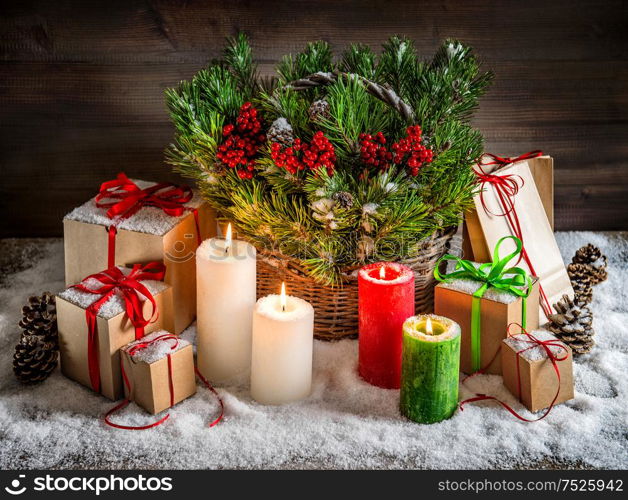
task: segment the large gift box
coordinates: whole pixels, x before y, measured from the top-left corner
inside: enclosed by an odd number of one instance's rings
[[[503,236],[514,235],[523,241],[522,259],[519,265],[539,278],[540,300],[539,319],[541,323],[545,323],[553,305],[565,294],[573,297],[574,293],[553,232],[553,187],[552,160],[548,157],[539,157],[507,164],[494,170],[484,165],[478,166],[478,175],[481,188],[474,199],[475,209],[465,214],[466,228],[474,261],[487,262],[491,260],[490,251]],[[505,250],[509,252],[514,246],[510,242]]]
[[[77,287],[70,287],[58,295],[56,301],[60,351],[61,371],[67,376],[113,400],[119,400],[124,395],[120,364],[120,348],[149,332],[162,329],[171,330],[173,325],[172,287],[160,280],[163,276],[163,265],[158,262],[144,266],[136,266],[132,269],[114,268],[88,277]]]
[[[196,393],[196,386],[192,345],[187,341],[169,333],[163,330],[159,330],[129,344],[122,349],[122,360],[125,377],[125,396],[152,414],[157,414]]]
[[[535,412],[574,398],[574,390],[572,353],[568,346],[558,340],[546,330],[537,330],[529,334],[525,333],[509,336],[503,341],[501,353],[503,372],[503,381],[505,385],[529,410]]]
[[[539,300],[538,279],[528,275],[523,269],[515,267],[507,268],[506,264],[517,257],[516,251],[501,259],[499,257],[499,247],[510,238],[505,238],[497,244],[493,263],[480,264],[461,259],[455,256],[447,255],[442,259],[456,261],[454,271],[442,276],[437,268],[434,275],[441,282],[435,287],[434,310],[435,314],[449,318],[461,326],[461,348],[460,371],[469,374],[480,371],[491,374],[502,374],[502,366],[499,354],[502,342],[507,334],[508,326],[513,323],[518,323],[532,329],[537,328],[539,319],[537,304]]]
[[[127,266],[159,260],[166,265],[165,281],[172,286],[174,313],[174,332],[178,334],[193,322],[196,312],[196,292],[195,253],[200,241],[216,234],[215,214],[197,193],[186,187],[140,181],[131,181],[121,173],[116,180],[103,183],[99,195],[67,214],[64,219],[64,241],[66,286],[77,283],[87,276],[114,265]]]

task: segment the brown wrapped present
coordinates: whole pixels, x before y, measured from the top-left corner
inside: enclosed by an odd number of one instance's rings
[[[558,340],[546,330],[537,330],[530,334],[524,333],[517,335],[510,336],[503,341],[501,351],[503,379],[505,385],[530,411],[535,412],[574,398],[574,388],[572,358],[571,350],[563,343]]]
[[[129,180],[123,173],[116,180],[104,183],[98,195],[64,217],[64,241],[66,286],[77,283],[86,276],[115,265],[126,266],[160,260],[166,265],[165,281],[173,287],[174,324],[173,331],[179,333],[192,323],[196,314],[196,295],[195,252],[201,240],[216,235],[216,225],[214,213],[202,199],[188,187]]]
[[[160,329],[122,348],[122,360],[125,379],[125,395],[127,399],[134,402],[152,414],[157,414],[194,394],[196,390],[196,386],[192,345],[187,341]]]
[[[113,268],[91,276],[75,287],[70,287],[57,296],[56,302],[61,364],[61,370],[67,376],[113,400],[121,399],[124,393],[120,368],[120,348],[152,331],[172,328],[172,287],[163,282],[164,266],[160,263],[151,263],[144,266],[136,265],[133,269]]]

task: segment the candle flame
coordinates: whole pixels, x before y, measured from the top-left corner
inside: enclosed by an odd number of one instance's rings
[[[225,253],[229,252],[230,249],[232,244],[232,227],[230,222],[227,227],[225,239]]]
[[[426,332],[428,335],[432,335],[433,333],[432,323],[430,318],[428,316],[426,323]]]
[[[382,280],[386,278],[386,271],[385,266],[382,265],[380,268],[379,273],[379,278],[382,279]]]
[[[287,302],[286,297],[286,293],[285,282],[282,282],[281,292],[280,297],[280,303],[283,311],[287,310],[286,309]]]

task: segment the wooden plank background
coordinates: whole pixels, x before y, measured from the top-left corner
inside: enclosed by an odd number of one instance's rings
[[[163,161],[163,150],[172,138],[172,128],[165,110],[162,90],[193,74],[221,51],[224,37],[241,30],[250,35],[257,59],[267,71],[282,53],[299,50],[308,40],[325,39],[337,48],[358,40],[378,47],[393,32],[413,37],[420,53],[429,57],[444,38],[454,37],[472,45],[496,76],[496,82],[483,101],[475,122],[486,136],[488,151],[510,155],[540,148],[556,159],[556,229],[616,230],[628,228],[628,48],[628,3],[621,1],[419,1],[197,1],[72,1],[36,2],[3,0],[0,10],[0,204],[2,215],[1,236],[60,236],[62,215],[94,194],[100,182],[123,170],[138,178],[177,180]]]

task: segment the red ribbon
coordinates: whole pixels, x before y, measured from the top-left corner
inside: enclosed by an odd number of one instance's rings
[[[135,328],[135,338],[140,339],[144,334],[144,328],[147,324],[156,320],[158,315],[155,299],[149,291],[140,281],[147,280],[163,280],[165,273],[165,266],[159,262],[151,262],[145,265],[135,264],[129,274],[125,275],[119,268],[113,267],[101,272],[89,276],[73,287],[83,292],[101,296],[86,309],[86,319],[88,327],[88,365],[91,385],[94,391],[100,392],[100,373],[98,349],[97,315],[101,307],[119,290],[124,300],[126,313]],[[145,318],[143,314],[143,304],[140,294],[151,303],[152,311],[149,318]],[[99,284],[94,288],[88,288],[85,283],[89,280],[96,280]]]
[[[108,228],[108,267],[115,267],[115,248],[116,226],[118,222],[132,216],[144,207],[155,207],[160,209],[169,216],[177,217],[183,215],[186,211],[194,213],[198,244],[201,245],[201,238],[198,212],[197,208],[185,207],[185,203],[189,202],[193,196],[192,188],[185,186],[179,186],[169,183],[159,183],[147,188],[141,189],[123,173],[119,173],[116,179],[102,183],[98,194],[95,199],[97,207],[107,209],[106,215],[111,219],[117,218],[117,222]]]
[[[541,156],[542,152],[537,150],[513,158],[507,157],[501,157],[488,153],[484,155],[492,159],[492,161],[478,164],[478,169],[473,169],[477,176],[477,182],[480,186],[480,201],[485,212],[492,215],[505,217],[512,233],[524,243],[519,258],[524,260],[528,267],[531,274],[537,276],[532,262],[526,250],[519,218],[515,206],[515,197],[525,182],[520,176],[511,174],[499,175],[488,173],[483,170],[481,166],[494,165],[499,165],[503,166],[520,161]],[[502,210],[502,213],[494,213],[488,207],[484,198],[484,189],[486,184],[493,186]],[[539,282],[539,290],[541,298],[541,306],[546,316],[552,315],[552,309],[546,294],[541,284]]]
[[[525,422],[534,422],[544,419],[552,410],[559,395],[561,378],[557,362],[566,360],[569,355],[569,350],[563,343],[556,339],[542,340],[538,339],[528,332],[520,325],[515,323],[508,326],[508,336],[513,336],[510,332],[510,327],[515,326],[521,328],[521,334],[529,338],[523,342],[530,344],[529,347],[522,349],[516,353],[517,370],[518,400],[522,400],[521,389],[520,360],[521,354],[538,346],[542,347],[545,351],[547,357],[551,362],[557,378],[558,387],[555,395],[550,405],[541,416],[535,419],[528,419],[518,414],[512,407],[495,397],[482,394],[476,394],[476,396],[462,401],[459,405],[461,411],[463,411],[463,406],[468,403],[486,400],[493,400],[497,402],[518,419]],[[551,347],[556,347],[561,349],[565,354],[561,357],[552,352]],[[463,383],[468,379],[478,374],[484,373],[484,369],[464,378]],[[491,364],[495,358],[492,359],[487,366]]]
[[[110,419],[111,415],[127,406],[130,402],[130,398],[125,398],[123,401],[114,407],[105,414],[104,420],[106,424],[112,427],[125,430],[146,430],[160,425],[170,418],[170,412],[155,422],[142,426],[128,426],[114,423]],[[128,349],[127,353],[132,357],[138,352],[157,342],[174,340],[174,344],[170,347],[172,352],[179,345],[179,338],[172,334],[163,334],[148,341],[136,343]],[[195,372],[202,381],[218,400],[221,410],[219,416],[208,425],[212,427],[219,423],[223,417],[224,413],[224,404],[217,392],[201,374],[195,366]],[[172,377],[172,370],[171,353],[167,353],[170,400],[170,407],[174,406],[174,389]],[[124,382],[126,386],[129,397],[131,394],[131,384],[125,372],[123,363],[121,359],[121,369]]]

